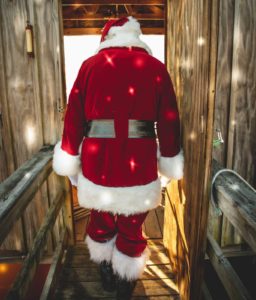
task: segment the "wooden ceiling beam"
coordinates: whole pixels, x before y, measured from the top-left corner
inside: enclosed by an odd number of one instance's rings
[[[131,5],[125,4],[127,5],[124,5],[125,8],[127,12],[127,14],[132,16],[133,15],[133,11]]]
[[[103,29],[99,28],[64,28],[64,35],[101,35],[102,31],[101,30]],[[145,34],[149,34],[164,35],[165,31],[163,27],[159,28],[155,27],[156,28],[142,28],[142,33]]]
[[[91,5],[99,4],[102,5],[117,5],[115,4],[122,5],[165,5],[165,0],[62,0],[62,6],[72,6]]]
[[[116,18],[113,16],[107,17],[107,16],[100,14],[88,15],[90,14],[80,15],[68,15],[68,16],[63,14],[63,20],[85,20],[83,21],[90,20],[107,20],[112,18]],[[132,16],[138,20],[164,20],[164,16],[157,16],[153,14],[137,14],[133,13]],[[118,18],[129,16],[126,14],[120,14],[119,13]]]

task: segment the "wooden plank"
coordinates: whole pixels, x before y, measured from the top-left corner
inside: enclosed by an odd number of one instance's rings
[[[0,182],[7,178],[15,169],[15,161],[13,145],[12,139],[13,140],[9,115],[8,109],[7,90],[6,74],[5,61],[5,55],[4,51],[3,44],[2,30],[0,30],[0,71],[1,69],[0,76],[0,162],[1,160],[0,169]],[[1,15],[0,22],[0,28],[3,28],[2,19]],[[0,15],[2,12],[0,9]]]
[[[72,190],[72,186],[68,178],[69,177],[61,177],[62,183],[63,181],[63,186],[65,190],[65,194],[64,211],[64,222],[68,232],[68,244],[70,245],[74,245],[75,243],[75,229],[74,222],[73,209]]]
[[[213,148],[213,156],[221,165],[226,166],[227,153],[228,127],[229,113],[230,99],[231,87],[232,65],[233,43],[234,21],[234,6],[235,2],[232,0],[221,0],[219,7],[219,19],[218,42],[217,74],[216,86],[215,109],[214,129],[220,129],[224,142],[221,146]],[[216,131],[215,133],[215,139],[216,137]]]
[[[203,281],[202,288],[202,290],[203,300],[213,300],[213,297],[212,297],[208,288],[205,281]]]
[[[79,282],[96,281],[100,281],[100,276],[99,269],[98,265],[91,266],[85,265],[83,266],[81,265],[77,267],[65,267],[62,272],[61,275],[60,280],[63,281],[73,282],[75,281]],[[166,279],[168,278],[174,280],[174,277],[172,271],[171,266],[167,264],[162,264],[158,265],[147,265],[144,272],[141,277],[141,279]]]
[[[185,155],[185,167],[183,180],[179,182],[173,180],[167,188],[171,199],[165,206],[164,243],[169,252],[171,264],[175,273],[178,277],[178,284],[182,299],[200,299],[201,285],[203,266],[203,260],[206,243],[206,234],[208,211],[209,184],[211,163],[213,120],[214,94],[211,88],[215,86],[215,71],[216,63],[215,58],[217,46],[217,31],[216,24],[218,24],[218,1],[184,1],[172,0],[167,2],[167,66],[171,76],[176,94],[181,118],[182,144]],[[200,151],[197,150],[200,144]]]
[[[101,35],[101,33],[102,27],[96,28],[65,28],[64,26],[64,35]],[[158,28],[142,28],[142,33],[145,34],[160,34],[160,35],[164,34],[164,28],[160,28],[160,27]]]
[[[228,260],[224,257],[221,249],[213,238],[210,234],[208,234],[207,253],[215,270],[217,273],[224,287],[230,298],[230,299],[235,300],[248,299],[252,299],[248,292],[231,265]]]
[[[8,293],[6,299],[19,299],[24,298],[28,290],[29,286],[32,281],[37,268],[44,250],[44,245],[46,241],[48,235],[55,222],[55,221],[60,210],[64,199],[64,192],[59,194],[48,212],[43,224],[42,225],[35,238],[33,246],[31,250],[25,260],[22,268],[15,280],[12,287]]]
[[[160,206],[156,209],[156,213],[158,221],[159,227],[162,235],[163,237],[163,233],[164,219],[164,206]]]
[[[78,10],[70,9],[70,7],[63,7],[63,19],[66,20],[106,20],[106,16],[104,14],[100,13],[90,14],[83,11],[85,10]],[[137,19],[138,20],[163,20],[164,18],[164,14],[165,13],[162,12],[158,13],[144,13],[146,14],[133,13],[133,17]],[[124,14],[119,14],[118,18],[127,17],[127,13],[122,13]]]
[[[26,44],[25,35],[20,38],[25,28],[28,17],[28,6],[26,1],[11,2],[9,1],[1,1],[1,27],[3,42],[2,46],[4,51],[5,61],[6,84],[8,104],[8,112],[10,120],[12,141],[13,145],[7,145],[8,148],[14,147],[15,168],[17,168],[33,155],[43,144],[41,109],[40,101],[38,101],[38,94],[34,86],[37,75],[34,71],[34,66],[35,60],[27,55],[26,50]],[[30,17],[33,18],[32,14]]]
[[[157,239],[162,238],[162,234],[161,231],[157,217],[156,212],[156,210],[150,210],[146,218],[144,223],[145,225],[146,232],[145,232],[148,237],[152,239],[152,238],[156,238]]]
[[[40,100],[42,104],[41,112],[42,116],[42,123],[44,143],[53,145],[60,139],[63,128],[62,118],[66,103],[66,96],[62,89],[65,89],[63,81],[66,77],[63,77],[61,69],[62,49],[59,25],[58,0],[48,1],[43,2],[39,1],[33,2],[30,9],[33,13],[35,21],[34,29],[38,37],[36,41],[36,54],[37,60],[35,67],[39,75],[40,81],[38,83],[38,87],[40,94]]]
[[[22,166],[17,170],[7,179],[2,183],[0,185],[0,225],[1,229],[0,238],[0,244],[1,244],[11,228],[15,220],[19,218],[41,185],[45,180],[51,171],[52,169],[51,163],[52,155],[52,147],[43,147],[41,150]]]
[[[254,191],[249,188],[246,184],[233,174],[225,172],[217,177],[214,187],[214,192],[219,206],[223,213],[238,231],[246,242],[250,245],[253,250],[256,251],[256,196]],[[213,166],[215,172],[220,169],[220,167],[215,160]]]
[[[115,292],[107,292],[102,289],[101,282],[64,282],[58,289],[55,296],[55,299],[87,299],[91,297],[96,298],[104,298],[111,297],[115,298]],[[133,294],[134,297],[144,296],[173,295],[178,295],[177,288],[171,279],[158,279],[154,280],[138,280],[135,288]]]
[[[87,5],[93,5],[97,4],[108,5],[120,4],[121,5],[129,4],[134,5],[165,5],[165,1],[163,0],[119,0],[106,0],[108,1],[100,0],[76,0],[74,4],[74,1],[72,0],[63,0],[62,3],[63,6],[70,5],[74,6]]]
[[[59,243],[56,248],[52,263],[47,276],[40,298],[40,300],[45,300],[50,299],[56,284],[59,268],[60,270],[60,265],[63,255],[68,236],[67,235],[67,231],[65,227],[64,228],[61,234]]]
[[[256,128],[255,115],[256,117],[255,94],[255,89],[256,71],[254,66],[256,65],[255,41],[256,29],[256,2],[251,0],[245,1],[239,0],[235,2],[234,25],[233,50],[232,72],[231,91],[231,103],[229,119],[228,150],[227,149],[228,156],[227,167],[231,168],[235,170],[250,183],[255,186],[256,182],[255,171],[255,153],[256,141],[255,136]]]

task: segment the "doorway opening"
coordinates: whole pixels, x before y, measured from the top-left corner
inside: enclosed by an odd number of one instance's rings
[[[166,17],[164,0],[149,1],[145,0],[141,1],[127,0],[123,4],[121,0],[101,1],[95,0],[89,1],[84,1],[64,0],[62,3],[62,9],[64,36],[65,72],[66,78],[66,94],[68,96],[75,80],[82,62],[93,55],[99,46],[101,35],[101,31],[105,24],[109,19],[132,16],[138,20],[141,26],[142,34],[140,37],[150,48],[154,57],[155,57],[163,63],[165,63],[165,18]],[[85,230],[90,212],[78,205],[76,188],[73,188],[73,212],[75,223],[76,238],[78,242],[84,240]],[[152,215],[151,221],[154,219],[157,224],[163,224],[163,214],[154,212],[154,216]]]

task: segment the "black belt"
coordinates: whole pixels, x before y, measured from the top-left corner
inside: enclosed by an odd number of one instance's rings
[[[116,137],[114,125],[114,120],[110,119],[103,119],[99,120],[93,120],[87,121],[86,127],[85,130],[85,137],[100,138],[114,138]],[[154,138],[156,137],[155,130],[154,121],[132,120],[128,120],[128,138]]]

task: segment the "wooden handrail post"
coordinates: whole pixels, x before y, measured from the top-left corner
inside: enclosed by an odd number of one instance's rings
[[[73,214],[73,203],[72,190],[72,186],[68,178],[66,177],[62,177],[62,183],[65,190],[65,195],[64,212],[64,222],[65,222],[68,234],[68,245],[74,245],[75,243],[74,221]]]

